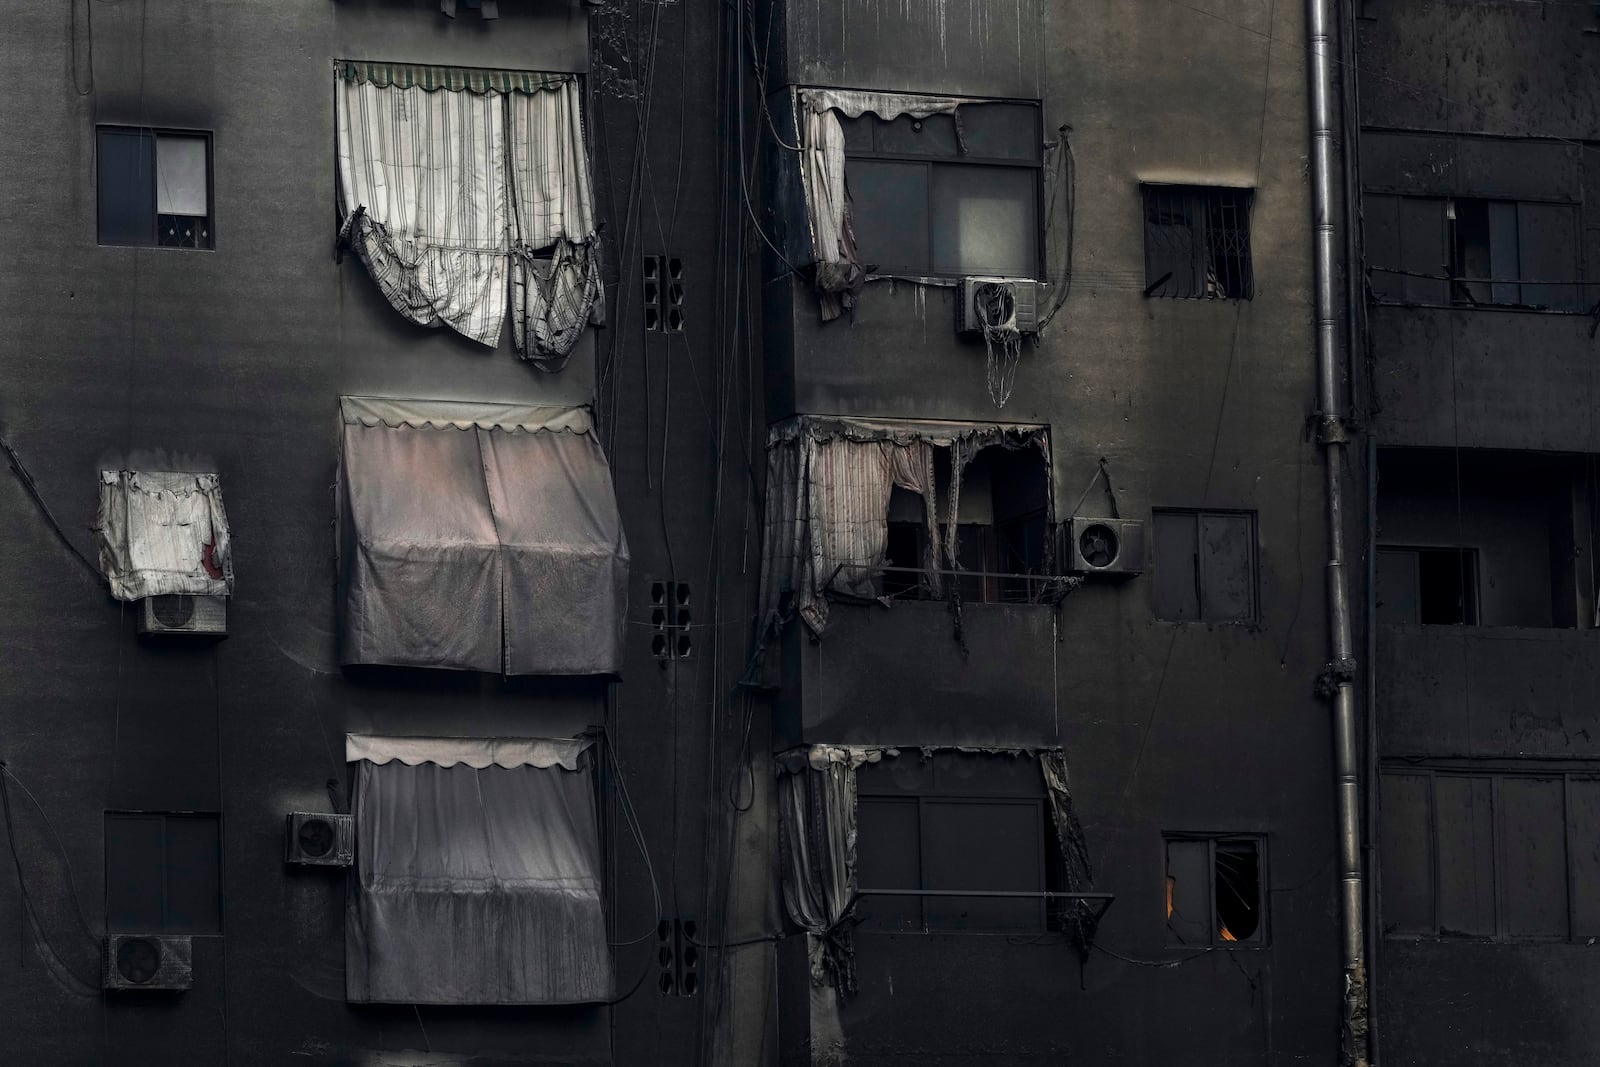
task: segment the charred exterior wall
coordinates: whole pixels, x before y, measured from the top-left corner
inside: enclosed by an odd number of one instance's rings
[[[1596,980],[1580,901],[1588,898],[1585,775],[1599,769],[1587,718],[1597,682],[1592,600],[1594,426],[1586,398],[1594,390],[1591,308],[1598,269],[1592,143],[1600,129],[1592,98],[1594,12],[1574,6],[1410,1],[1358,4],[1356,68],[1360,95],[1360,185],[1367,198],[1364,270],[1371,297],[1411,231],[1377,220],[1373,196],[1449,203],[1455,240],[1407,297],[1368,304],[1366,347],[1372,375],[1369,421],[1380,448],[1376,490],[1378,542],[1472,545],[1479,554],[1479,591],[1503,610],[1470,626],[1387,624],[1377,626],[1375,775],[1382,775],[1381,898],[1374,949],[1376,1024],[1384,1061],[1581,1064],[1595,1057],[1594,1022],[1581,991]],[[1462,274],[1461,218],[1473,200],[1558,206],[1572,218],[1555,257],[1521,232],[1513,262],[1562,262],[1532,281],[1561,283],[1564,306],[1474,306],[1457,283],[1431,280]],[[1494,797],[1478,825],[1494,828],[1479,851],[1482,868],[1459,862],[1460,818],[1441,805],[1440,783],[1486,797]],[[1524,863],[1505,863],[1511,839],[1536,840],[1571,866],[1546,878]],[[1542,893],[1578,907],[1535,934],[1520,926],[1525,901]],[[1480,925],[1457,922],[1452,904],[1492,867]],[[1538,483],[1571,478],[1565,515],[1547,519]],[[1517,802],[1507,786],[1552,789],[1557,815]],[[1419,862],[1434,864],[1424,901],[1407,897]],[[1422,811],[1433,811],[1434,830],[1412,834]],[[1414,475],[1425,468],[1440,472],[1429,485]],[[1433,808],[1415,806],[1434,788]],[[1474,478],[1496,464],[1500,476]]]

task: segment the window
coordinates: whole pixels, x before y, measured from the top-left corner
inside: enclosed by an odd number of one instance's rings
[[[1592,844],[1600,835],[1600,778],[1593,773],[1520,773],[1406,766],[1381,772],[1382,923],[1388,936],[1491,940],[1586,940],[1600,934],[1600,864]]]
[[[1244,945],[1255,946],[1265,944],[1264,899],[1264,838],[1253,836],[1168,835],[1165,839],[1165,901],[1168,943],[1175,945],[1202,946]]]
[[[1179,298],[1249,300],[1254,296],[1250,243],[1250,212],[1253,201],[1252,189],[1147,184],[1142,186],[1145,223],[1146,296]]]
[[[1155,593],[1157,618],[1176,621],[1251,622],[1257,618],[1256,516],[1253,512],[1216,512],[1174,509],[1156,509],[1153,514],[1155,553]]]
[[[1378,617],[1380,622],[1443,625],[1478,625],[1478,552],[1474,548],[1380,546],[1378,550]]]
[[[108,812],[105,816],[106,923],[110,932],[197,934],[220,934],[222,930],[220,871],[220,816],[206,813]]]
[[[1574,204],[1468,198],[1410,197],[1368,194],[1364,199],[1366,256],[1372,296],[1380,302],[1469,306],[1498,305],[1582,311],[1576,239],[1580,221]]]
[[[1044,590],[1043,582],[1029,578],[1046,574],[1049,503],[1048,468],[1039,449],[997,446],[980,450],[963,471],[958,506],[956,561],[963,575],[951,578],[964,603],[1022,603],[1035,601]],[[923,570],[928,549],[927,509],[921,495],[896,486],[891,494],[883,593],[912,600],[931,595]],[[935,484],[941,528],[948,522],[951,449],[940,445],[934,451]]]
[[[99,127],[97,131],[98,235],[99,244],[212,249],[210,138],[208,134],[127,127]]]
[[[1037,277],[1040,239],[1039,198],[1042,141],[1038,106],[1030,104],[973,103],[961,106],[959,127],[955,115],[934,115],[922,120],[906,116],[887,122],[868,114],[855,119],[843,118],[851,219],[859,261],[873,271],[916,275]]]
[[[1006,755],[986,756],[940,752],[930,760],[909,756],[862,765],[857,771],[857,881],[863,891],[859,908],[865,930],[952,930],[974,932],[1044,931],[1048,917],[1045,902],[1053,836],[1037,761]],[[875,895],[867,890],[1015,891],[1039,895],[1011,897]]]

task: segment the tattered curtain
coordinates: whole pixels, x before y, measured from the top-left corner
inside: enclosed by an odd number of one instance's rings
[[[101,471],[96,530],[100,565],[115,598],[126,601],[167,594],[230,595],[234,587],[231,541],[217,474],[139,471]]]
[[[955,114],[959,124],[959,98],[828,89],[805,89],[800,91],[804,135],[801,147],[801,175],[812,232],[815,281],[824,321],[832,320],[853,305],[855,294],[865,282],[865,270],[857,257],[845,173],[845,139],[838,115],[856,118],[869,112],[888,122],[906,114],[921,119],[937,114]]]
[[[502,330],[510,284],[515,349],[544,370],[560,370],[586,323],[603,319],[599,256],[588,161],[584,149],[580,86],[575,76],[344,62],[337,64],[337,125],[342,236],[356,251],[391,304],[406,318],[423,325],[446,325],[481,344],[497,346]]]
[[[827,594],[870,598],[886,556],[889,500],[896,485],[923,497],[928,533],[928,553],[923,562],[930,582],[938,589],[940,566],[954,567],[961,474],[979,451],[987,447],[1040,448],[1048,465],[1048,433],[1045,427],[984,424],[878,421],[800,415],[771,429],[769,438],[759,627],[769,639],[792,610],[817,635],[825,629],[829,612]],[[951,448],[951,472],[944,529],[939,528],[933,457],[936,447]]]
[[[614,982],[601,897],[599,846],[591,743],[584,740],[521,740],[496,748],[497,740],[441,738],[352,738],[346,755],[355,765],[356,866],[347,907],[346,942],[347,999],[353,1002],[473,1005],[565,1004],[604,1001],[613,997]]]

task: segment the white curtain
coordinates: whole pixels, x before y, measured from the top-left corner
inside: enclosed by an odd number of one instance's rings
[[[852,995],[855,985],[853,940],[848,920],[858,887],[856,877],[857,800],[855,767],[869,758],[875,761],[880,754],[834,746],[813,746],[783,753],[777,757],[781,879],[785,908],[790,920],[807,932],[811,977],[815,985],[834,984],[844,996]]]
[[[101,471],[96,529],[100,564],[114,597],[125,602],[165,594],[231,595],[233,587],[231,540],[217,475],[168,472]]]
[[[475,767],[468,763],[357,762],[355,794],[357,861],[346,915],[347,999],[353,1002],[473,1005],[562,1004],[604,1001],[612,998],[614,981],[601,898],[599,847],[591,749],[571,771],[561,764]]]
[[[507,198],[504,106],[499,94],[379,85],[342,78],[336,80],[339,104],[337,122],[339,176],[345,235],[391,304],[408,319],[426,326],[445,325],[489,347],[497,346],[504,321],[509,251],[509,206]]]

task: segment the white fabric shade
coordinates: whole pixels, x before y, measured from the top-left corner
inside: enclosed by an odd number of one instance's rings
[[[207,216],[209,212],[206,157],[207,153],[206,139],[202,136],[161,134],[156,137],[157,213],[191,216]]]
[[[558,766],[569,771],[578,770],[580,757],[594,744],[590,738],[504,738],[356,735],[346,736],[346,762],[367,761],[378,765],[397,760],[409,766],[430,763],[443,767],[462,765],[479,769],[495,766],[507,768],[526,766],[543,769]]]
[[[230,595],[233,588],[231,538],[216,473],[143,472],[102,470],[96,528],[100,564],[115,598],[126,601],[167,594]]]

